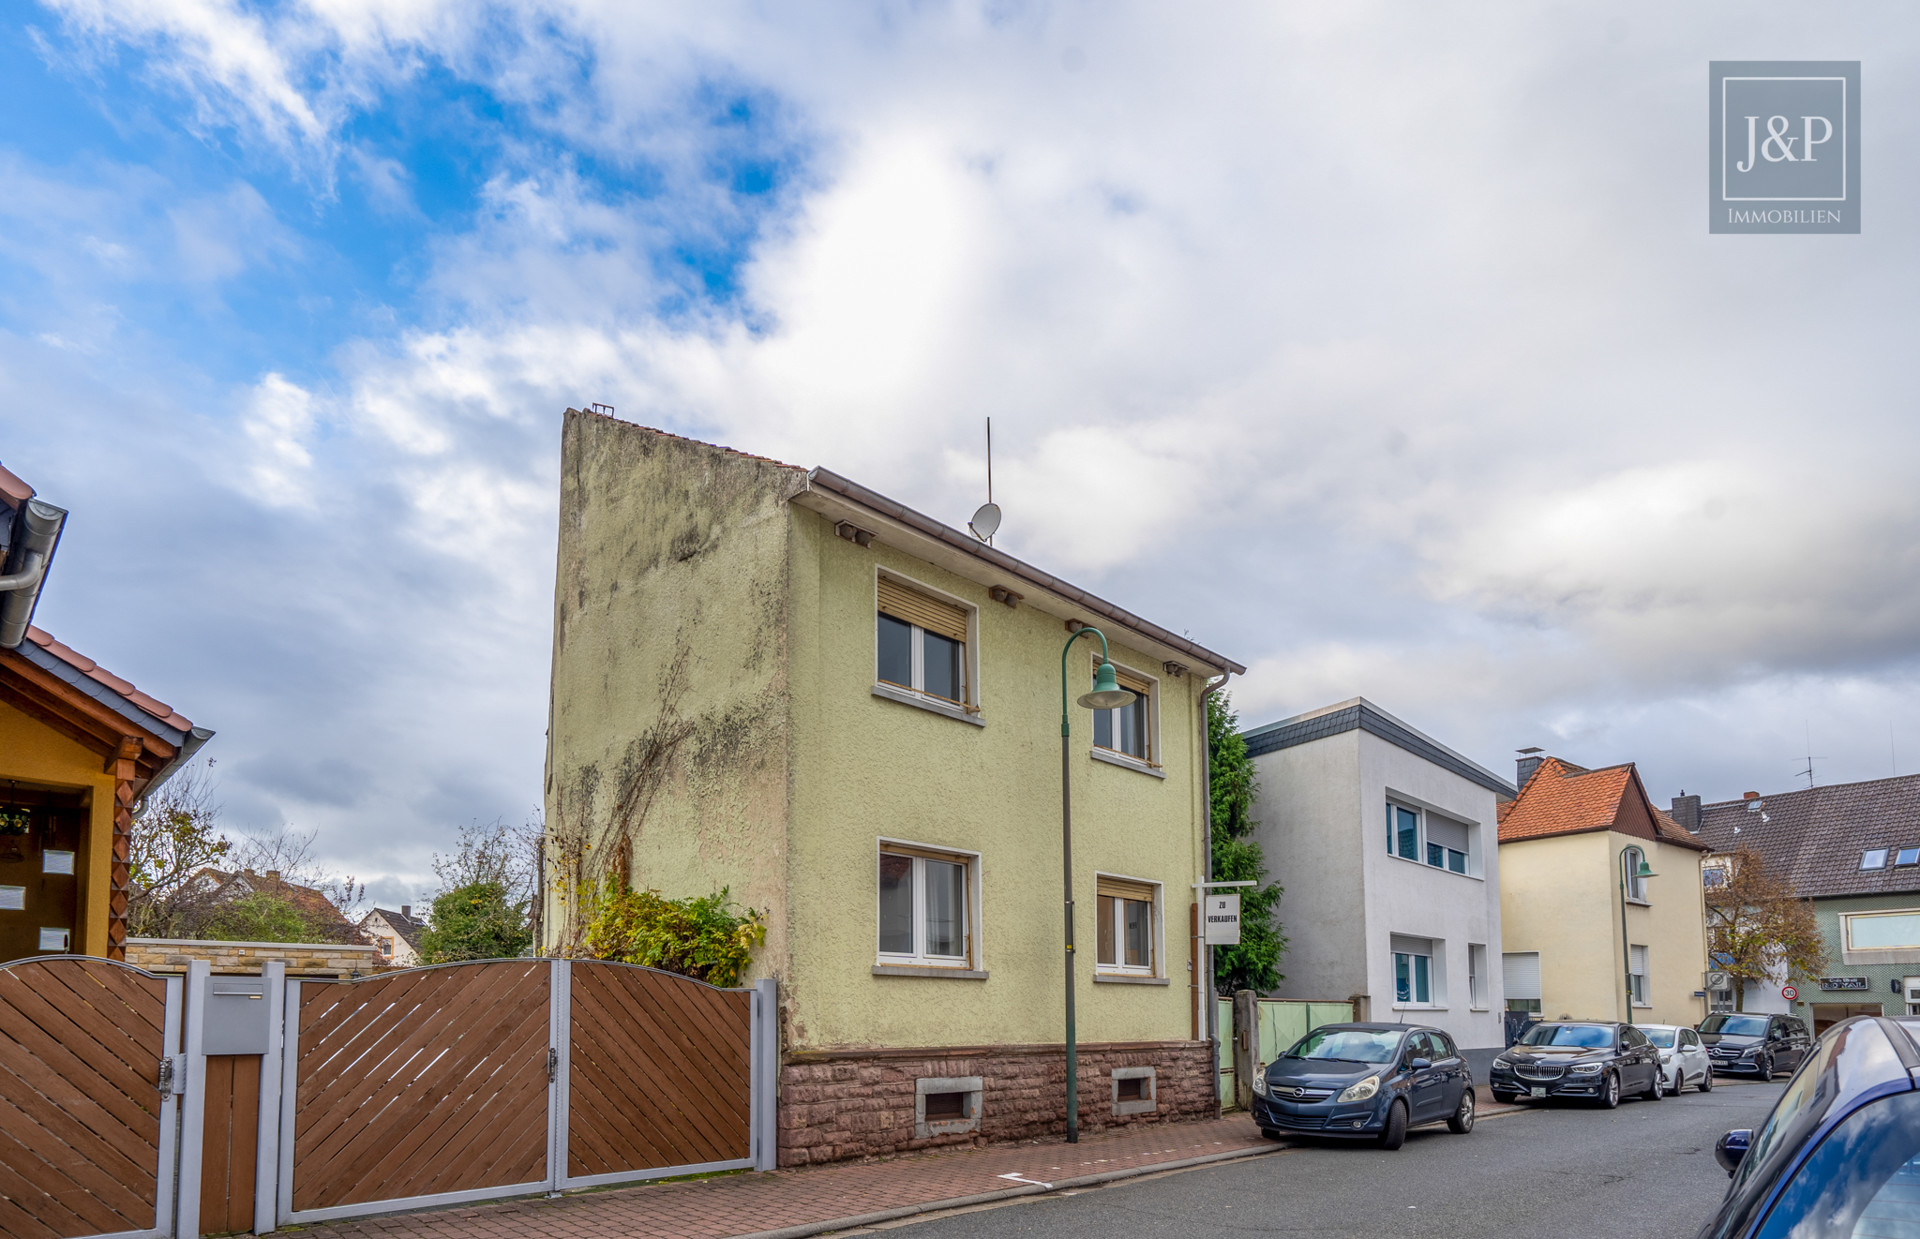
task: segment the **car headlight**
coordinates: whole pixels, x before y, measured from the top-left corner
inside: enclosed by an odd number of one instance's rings
[[[1659,1055],[1660,1061],[1664,1063],[1671,1061],[1673,1054],[1673,1050],[1662,1050]]]
[[[1264,1072],[1257,1072],[1252,1079],[1251,1084],[1252,1091],[1256,1094],[1263,1097],[1269,1096],[1269,1088]]]
[[[1372,1075],[1350,1086],[1339,1094],[1335,1101],[1342,1103],[1363,1101],[1374,1097],[1378,1092],[1381,1081],[1379,1075]]]
[[[1600,1073],[1605,1066],[1600,1063],[1582,1063],[1573,1065],[1570,1069],[1572,1074],[1585,1075],[1592,1075]]]
[[[1496,1072],[1508,1072],[1513,1070],[1513,1063],[1509,1060],[1503,1057],[1498,1057],[1491,1063],[1491,1069]]]

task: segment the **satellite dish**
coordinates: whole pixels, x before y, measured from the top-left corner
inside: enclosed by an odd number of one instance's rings
[[[991,539],[1001,523],[1001,511],[996,504],[989,502],[979,508],[969,522],[969,527],[976,537],[984,541]]]

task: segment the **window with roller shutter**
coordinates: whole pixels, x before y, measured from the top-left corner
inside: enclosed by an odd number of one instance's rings
[[[968,684],[969,672],[968,641],[970,611],[966,607],[934,595],[888,575],[880,575],[877,584],[876,647],[876,681],[966,707],[973,706]]]
[[[1136,700],[1127,706],[1110,710],[1093,711],[1093,743],[1096,748],[1125,755],[1150,765],[1157,765],[1156,726],[1157,687],[1154,681],[1115,663],[1118,685],[1136,694]],[[1099,662],[1097,655],[1093,660],[1091,676],[1097,673]]]
[[[1120,975],[1157,976],[1155,910],[1157,902],[1157,885],[1143,880],[1096,874],[1096,972]]]

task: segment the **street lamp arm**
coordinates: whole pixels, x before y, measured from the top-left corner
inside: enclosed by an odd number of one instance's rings
[[[1061,733],[1064,738],[1069,734],[1069,722],[1067,658],[1075,642],[1089,633],[1099,637],[1102,651],[1101,660],[1103,664],[1110,662],[1109,649],[1107,639],[1100,629],[1089,626],[1083,626],[1072,633],[1063,647],[1061,659],[1062,684],[1062,698]]]

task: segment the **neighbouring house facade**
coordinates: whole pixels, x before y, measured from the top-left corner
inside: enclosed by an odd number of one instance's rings
[[[1311,1000],[1351,999],[1366,1018],[1424,1023],[1443,1028],[1465,1049],[1497,1048],[1504,1045],[1499,851],[1494,843],[1498,803],[1514,794],[1512,784],[1359,697],[1243,732],[1260,788],[1251,817],[1270,872],[1285,885],[1283,921],[1290,941],[1283,961],[1284,981],[1269,997]]]
[[[376,948],[380,963],[397,967],[414,967],[422,961],[418,943],[427,926],[424,917],[415,919],[412,905],[403,905],[398,911],[376,907],[366,914],[359,923],[359,930]]]
[[[0,961],[47,954],[80,953],[124,960],[126,954],[132,817],[136,807],[214,734],[31,624],[67,513],[39,498],[19,477],[0,467]]]
[[[1508,1008],[1545,1017],[1693,1025],[1708,1014],[1704,986],[1707,959],[1701,859],[1709,849],[1652,804],[1632,763],[1590,770],[1554,757],[1520,760],[1517,798],[1501,806],[1499,823],[1504,983]],[[1655,876],[1638,876],[1643,861]]]
[[[957,1140],[1057,1133],[1064,1118],[1060,703],[1063,647],[1081,625],[1101,628],[1134,706],[1095,714],[1075,704],[1066,766],[1073,796],[1073,885],[1081,1122],[1088,1125],[1213,1112],[1216,1102],[1194,946],[1195,892],[1207,859],[1203,690],[1240,665],[853,482],[572,409],[565,415],[540,946],[572,950],[591,887],[609,878],[677,897],[718,892],[767,915],[751,976],[779,979],[784,1052],[780,1086],[780,1162],[792,1165]],[[1070,698],[1090,689],[1100,642],[1088,634],[1065,654]]]
[[[1696,825],[1698,839],[1723,855],[1746,849],[1762,858],[1768,872],[1787,881],[1796,896],[1813,901],[1826,952],[1828,973],[1820,977],[1778,977],[1747,983],[1739,1005],[1746,1011],[1795,1013],[1819,1031],[1855,1014],[1920,1015],[1920,774],[1702,803],[1697,796],[1674,800],[1674,817],[1683,825]],[[1725,1010],[1735,1006],[1730,989],[1717,1004]],[[1782,991],[1789,983],[1798,991],[1791,1000]]]

